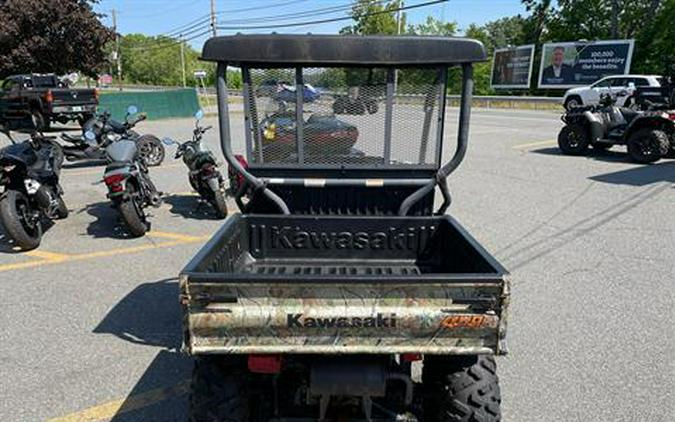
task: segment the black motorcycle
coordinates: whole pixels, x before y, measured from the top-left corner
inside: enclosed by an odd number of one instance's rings
[[[71,144],[63,147],[65,156],[68,161],[91,160],[106,160],[107,158],[104,148],[97,148],[108,138],[112,139],[121,136],[136,142],[139,153],[148,166],[158,166],[163,162],[165,155],[165,150],[159,138],[150,134],[141,135],[133,130],[134,126],[148,116],[134,114],[135,119],[130,120],[131,115],[127,113],[125,120],[121,122],[113,119],[108,111],[104,111],[97,116],[90,119],[83,124],[81,136],[72,136],[66,133],[62,133],[62,139]],[[86,139],[84,134],[91,131],[95,136],[95,142]],[[137,111],[135,106],[129,107]]]
[[[203,113],[200,109],[195,115],[196,121],[192,139],[181,143],[166,137],[163,142],[168,145],[176,144],[178,147],[175,156],[176,159],[181,158],[189,170],[188,176],[190,184],[195,191],[197,191],[202,198],[213,206],[219,218],[226,218],[228,214],[224,184],[224,180],[218,168],[215,157],[211,151],[202,143],[203,134],[211,128],[211,126],[203,127],[199,125],[200,121],[203,117]]]
[[[62,197],[63,191],[59,183],[59,174],[64,157],[60,147],[53,137],[47,137],[34,132],[28,140],[17,143],[6,133],[12,144],[0,150],[0,184],[3,190],[0,200],[0,217],[7,233],[22,250],[29,250],[38,247],[41,241],[44,220],[62,219],[68,217],[68,210]]]
[[[150,228],[150,224],[145,213],[145,208],[151,205],[157,207],[161,204],[161,194],[156,188],[150,177],[145,158],[141,155],[136,141],[124,135],[110,135],[105,138],[99,147],[104,149],[109,164],[105,168],[103,180],[108,188],[107,196],[112,202],[113,207],[119,211],[122,218],[130,233],[135,237],[143,236]],[[91,143],[96,142],[96,135],[91,131],[87,131],[85,135],[86,140]],[[130,107],[128,114],[132,119],[136,112],[136,108]]]

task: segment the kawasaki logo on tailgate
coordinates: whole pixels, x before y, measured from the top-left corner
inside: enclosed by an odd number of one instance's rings
[[[308,231],[297,228],[272,226],[269,233],[269,240],[271,248],[294,249],[386,249],[413,250],[425,243],[434,233],[436,226],[422,226],[403,229],[392,227],[385,231],[374,232],[356,231],[342,231],[338,232],[318,231]]]
[[[397,320],[396,314],[385,315],[380,313],[373,317],[307,317],[300,313],[295,314],[287,314],[287,326],[290,328],[395,328]]]

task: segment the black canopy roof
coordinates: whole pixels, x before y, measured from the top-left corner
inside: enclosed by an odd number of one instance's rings
[[[318,65],[341,65],[408,66],[438,64],[455,64],[484,61],[488,58],[482,43],[476,40],[464,38],[416,36],[374,36],[330,35],[287,35],[271,34],[269,35],[240,35],[216,37],[207,40],[202,50],[202,60],[224,62],[231,65],[251,64],[268,65],[280,63],[299,65],[307,64]]]

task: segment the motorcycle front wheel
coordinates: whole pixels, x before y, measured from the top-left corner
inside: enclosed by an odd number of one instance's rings
[[[226,201],[226,196],[223,190],[220,189],[214,192],[214,196],[211,202],[214,208],[219,219],[225,219],[228,215],[228,209]]]
[[[35,210],[28,199],[22,192],[14,190],[7,190],[0,199],[0,217],[7,233],[22,250],[29,250],[34,249],[40,245],[43,230],[40,218],[39,211]]]

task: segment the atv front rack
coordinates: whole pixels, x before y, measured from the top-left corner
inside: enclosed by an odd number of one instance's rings
[[[230,165],[242,175],[250,188],[263,196],[284,214],[296,212],[288,207],[288,200],[274,191],[274,187],[334,188],[342,187],[406,189],[406,194],[397,206],[397,214],[404,217],[421,199],[430,197],[438,186],[444,201],[435,213],[443,215],[451,201],[446,179],[460,164],[466,154],[473,86],[473,63],[487,59],[482,44],[473,40],[437,37],[380,37],[292,35],[239,35],[209,39],[203,50],[203,59],[217,62],[217,86],[221,144],[224,156]],[[227,66],[238,66],[242,73],[247,167],[233,153],[227,82]],[[452,65],[461,67],[462,82],[456,151],[448,162],[441,166],[448,70]],[[275,109],[261,120],[262,99],[271,99]],[[412,96],[406,87],[417,88]],[[320,94],[315,91],[312,85],[319,85]],[[353,145],[364,150],[348,149]]]

